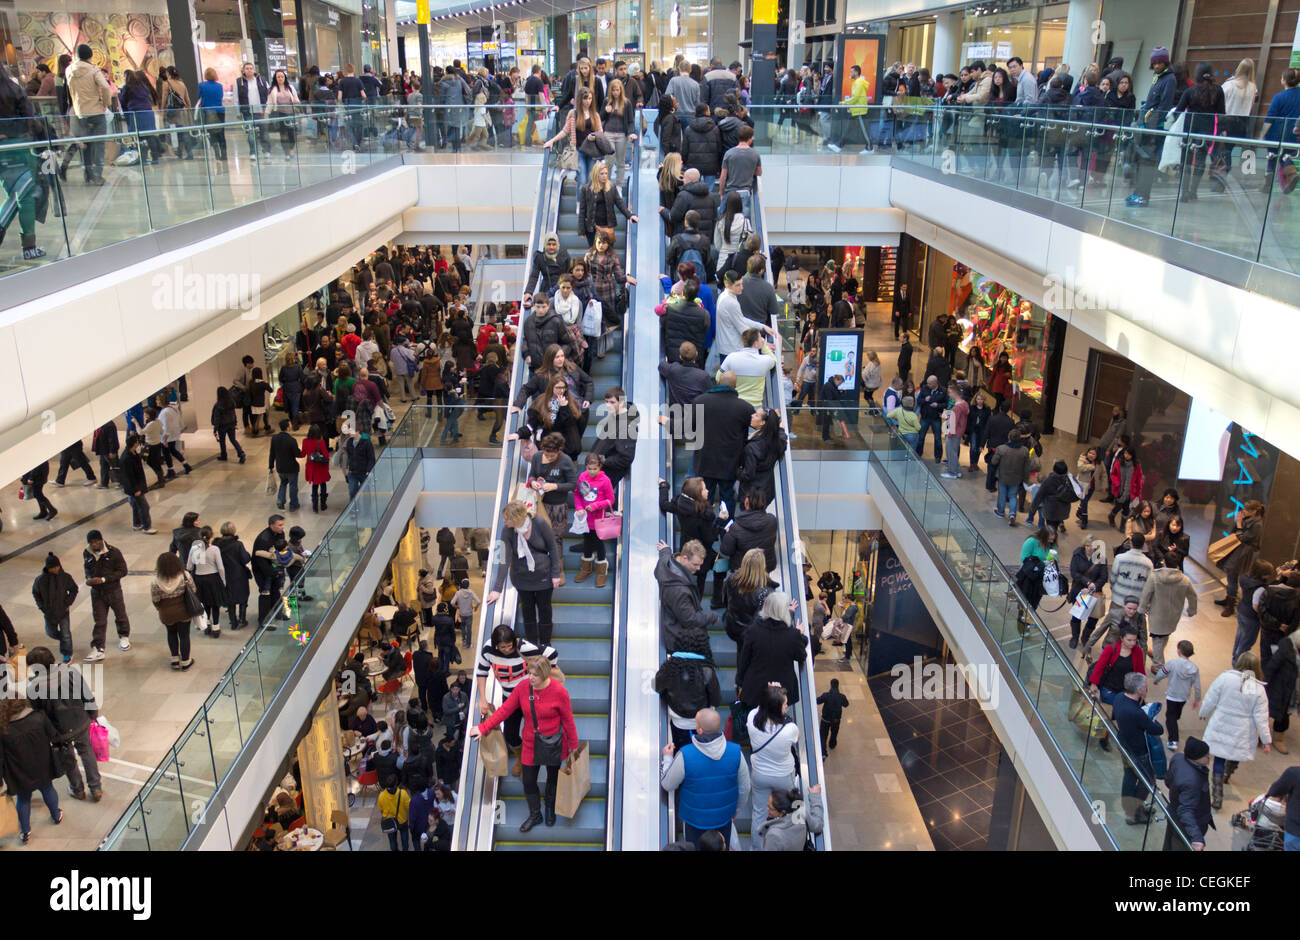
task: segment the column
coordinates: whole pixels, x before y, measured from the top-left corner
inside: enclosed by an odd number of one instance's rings
[[[1088,65],[1094,61],[1098,44],[1105,41],[1101,24],[1101,0],[1070,0],[1063,49],[1063,61],[1070,65],[1071,74],[1077,79]]]
[[[332,682],[314,714],[306,735],[298,745],[297,752],[307,825],[322,832],[329,831],[331,814],[336,810],[347,811],[345,772],[334,683]]]
[[[196,88],[200,80],[196,42],[202,36],[195,29],[196,18],[191,0],[167,0],[166,4],[171,34],[174,38],[172,49],[175,65],[182,79],[189,88]]]
[[[776,45],[778,16],[778,0],[753,0],[753,21],[750,77],[751,81],[751,99],[756,104],[768,104],[772,102],[775,90]]]
[[[396,554],[391,564],[395,599],[414,607],[418,607],[418,593],[419,569],[425,567],[420,549],[420,539],[419,528],[412,521],[398,544]]]
[[[937,15],[936,22],[933,59],[930,65],[932,74],[936,77],[940,74],[955,73],[959,70],[962,45],[963,13],[958,11],[951,13],[941,13]]]

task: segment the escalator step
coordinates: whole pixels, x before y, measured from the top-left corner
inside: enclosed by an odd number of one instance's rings
[[[591,788],[589,796],[594,797],[606,797],[608,788],[608,756],[592,754],[590,759]],[[524,795],[522,778],[508,775],[498,781],[498,795],[503,798],[518,798],[523,799]]]

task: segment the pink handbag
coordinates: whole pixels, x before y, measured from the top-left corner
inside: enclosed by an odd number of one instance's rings
[[[606,512],[600,518],[593,520],[592,525],[594,532],[600,540],[616,540],[620,538],[621,532],[622,515],[618,513]]]

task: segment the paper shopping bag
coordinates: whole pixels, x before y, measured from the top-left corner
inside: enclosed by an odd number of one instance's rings
[[[0,838],[5,838],[19,833],[19,824],[14,797],[7,794],[0,798]]]
[[[568,756],[561,767],[556,802],[556,814],[571,819],[576,816],[582,801],[590,790],[590,763],[588,742],[583,741]]]
[[[1207,557],[1209,561],[1219,567],[1240,544],[1240,538],[1235,534],[1231,534],[1210,544],[1207,549]]]
[[[509,757],[507,745],[502,732],[498,728],[481,737],[479,748],[487,775],[494,778],[506,776],[509,772]]]

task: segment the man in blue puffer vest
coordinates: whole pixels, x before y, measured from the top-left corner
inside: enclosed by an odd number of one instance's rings
[[[666,791],[678,791],[678,813],[684,824],[686,840],[698,846],[700,836],[709,831],[717,831],[725,841],[729,841],[731,825],[741,801],[749,799],[750,773],[739,746],[723,737],[721,716],[714,708],[702,708],[696,714],[696,730],[689,745],[676,752],[671,742],[663,750],[661,784]]]

